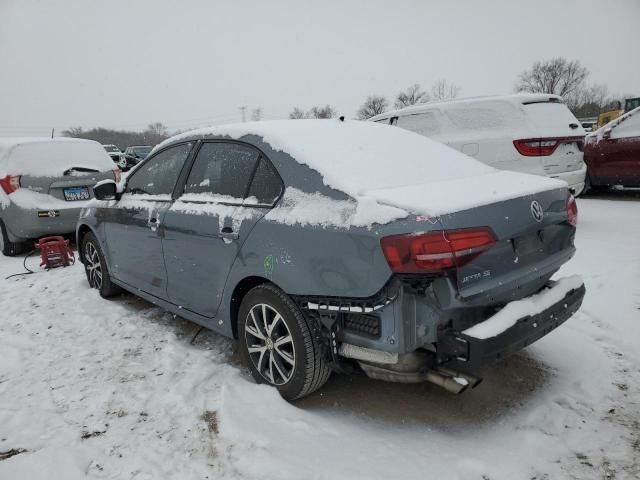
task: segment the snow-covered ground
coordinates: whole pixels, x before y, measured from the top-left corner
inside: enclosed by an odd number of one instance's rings
[[[128,294],[108,302],[88,288],[81,266],[4,280],[5,276],[22,270],[22,258],[0,260],[0,451],[27,450],[7,458],[0,452],[0,480],[81,478],[156,479],[425,479],[551,479],[640,478],[640,198],[616,191],[606,199],[581,199],[577,255],[558,275],[582,274],[588,290],[582,310],[563,326],[528,349],[485,371],[485,380],[477,389],[456,397],[429,384],[401,385],[378,382],[357,376],[334,376],[322,391],[292,405],[284,402],[272,388],[255,385],[234,358],[234,342],[211,333],[203,333],[190,343],[197,327]]]

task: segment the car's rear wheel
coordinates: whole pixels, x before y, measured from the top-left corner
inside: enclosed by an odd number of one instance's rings
[[[323,355],[316,339],[314,326],[287,295],[273,285],[263,284],[249,291],[241,303],[238,320],[238,337],[242,356],[252,375],[258,383],[264,383],[274,386],[286,400],[293,400],[305,396],[320,388],[329,378],[331,370]]]
[[[6,229],[4,222],[0,219],[0,251],[3,255],[8,256],[13,256],[17,255],[21,253],[23,249],[23,244],[15,242],[10,241]]]
[[[585,194],[595,194],[602,193],[608,191],[611,187],[604,185],[593,185],[588,174],[585,180],[585,185],[584,189],[582,193]]]
[[[87,233],[83,238],[81,246],[84,260],[84,267],[88,282],[91,288],[97,289],[102,297],[106,298],[114,296],[122,291],[120,287],[112,283],[105,259],[94,233]]]

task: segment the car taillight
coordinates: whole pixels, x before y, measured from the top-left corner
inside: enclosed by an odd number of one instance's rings
[[[20,186],[20,176],[7,176],[0,179],[0,185],[4,191],[8,194],[15,192]]]
[[[524,156],[549,156],[555,151],[559,144],[558,140],[552,139],[525,139],[523,140],[514,140],[513,142],[515,147],[520,154]]]
[[[113,170],[115,182],[118,183],[120,182],[122,177],[120,168],[116,167]]]
[[[388,236],[381,239],[381,245],[386,259],[392,271],[398,273],[439,273],[460,268],[494,245],[497,240],[492,230],[487,227],[479,227],[470,229],[450,230],[442,230],[419,234],[404,234]]]
[[[522,139],[513,141],[514,146],[519,153],[524,156],[548,156],[554,153],[560,144],[567,143],[576,143],[579,150],[582,151],[584,139],[584,136],[571,136],[567,137],[541,138]]]
[[[569,195],[566,206],[567,218],[568,222],[573,226],[576,226],[578,221],[578,210],[577,203],[573,195]]]

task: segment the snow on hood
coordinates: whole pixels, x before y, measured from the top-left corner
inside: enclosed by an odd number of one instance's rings
[[[304,120],[281,120],[243,123],[200,129],[175,136],[156,146],[155,151],[173,142],[186,139],[225,135],[236,140],[248,135],[259,136],[276,151],[282,151],[321,174],[325,185],[348,194],[357,201],[365,199],[371,207],[376,202],[402,208],[415,213],[435,214],[449,213],[510,198],[567,186],[564,182],[536,176],[499,171],[446,146],[414,133],[396,127],[360,121]]]

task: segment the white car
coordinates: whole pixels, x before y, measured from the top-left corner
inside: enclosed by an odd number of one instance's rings
[[[113,162],[119,166],[121,166],[124,161],[124,154],[116,145],[108,144],[103,144],[102,146],[113,161]]]
[[[584,190],[586,171],[586,166],[583,160],[584,129],[559,96],[546,94],[516,94],[512,95],[470,98],[420,104],[371,117],[370,121],[394,125],[428,137],[445,144],[496,168],[546,176],[566,181],[574,195],[579,195]]]

